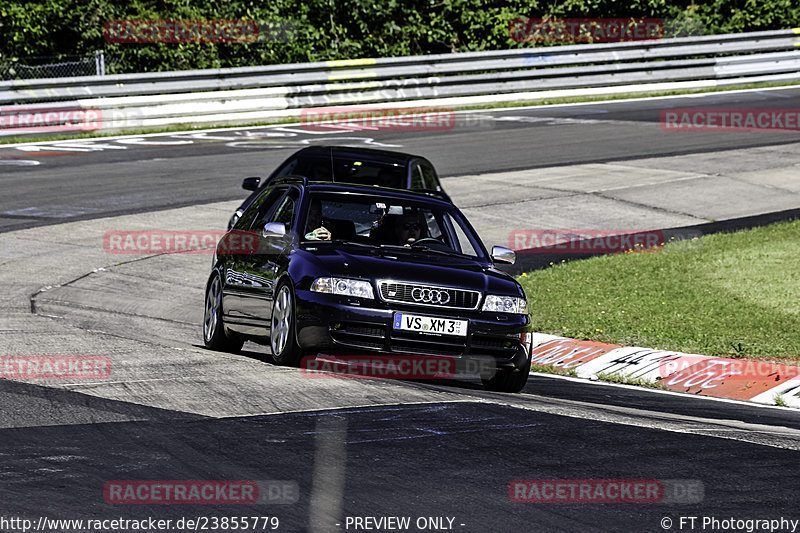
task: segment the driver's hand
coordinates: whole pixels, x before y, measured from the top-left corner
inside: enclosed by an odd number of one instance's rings
[[[331,235],[330,231],[323,226],[320,227],[314,230],[314,232],[317,236],[317,240],[331,240]]]

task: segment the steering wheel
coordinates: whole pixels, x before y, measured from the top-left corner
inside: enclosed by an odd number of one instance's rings
[[[410,244],[412,247],[423,243],[430,242],[435,243],[440,245],[444,245],[444,243],[438,239],[430,237],[426,237],[428,238],[424,238],[417,240]]]

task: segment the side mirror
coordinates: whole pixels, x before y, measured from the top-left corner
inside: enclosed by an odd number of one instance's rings
[[[259,186],[261,181],[261,177],[248,177],[243,180],[242,184],[242,188],[246,190],[255,191]]]
[[[498,246],[493,246],[491,256],[493,261],[503,263],[514,264],[516,259],[516,255],[514,251],[504,247]]]
[[[286,229],[284,224],[279,222],[270,222],[265,225],[262,233],[262,237],[266,238],[273,237],[283,237],[286,233]]]

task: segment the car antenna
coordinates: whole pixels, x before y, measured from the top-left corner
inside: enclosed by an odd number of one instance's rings
[[[332,147],[329,147],[330,162],[331,172],[331,181],[335,183],[334,165],[333,156],[333,152]]]

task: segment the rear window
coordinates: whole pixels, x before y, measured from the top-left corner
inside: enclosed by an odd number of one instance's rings
[[[403,165],[378,162],[353,158],[334,157],[332,163],[330,158],[318,157],[320,158],[304,158],[291,173],[307,176],[311,181],[332,181],[365,185],[375,185],[394,188],[405,188],[405,169]],[[335,178],[332,180],[332,171]]]

